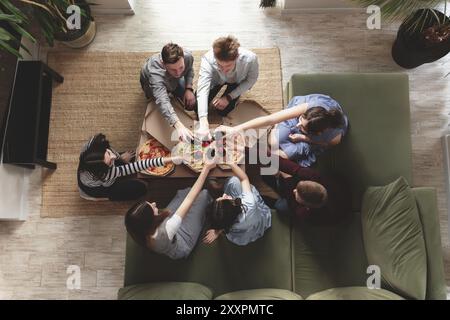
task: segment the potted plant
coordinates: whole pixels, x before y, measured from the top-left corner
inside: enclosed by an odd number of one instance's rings
[[[18,0],[24,1],[32,7],[33,15],[39,23],[41,30],[50,46],[53,46],[55,40],[59,41],[72,48],[81,48],[86,46],[92,42],[95,37],[96,31],[96,26],[90,10],[90,5],[84,0]],[[68,29],[67,21],[74,12],[67,13],[67,8],[73,5],[80,7],[80,29]]]
[[[425,63],[429,63],[437,60],[443,57],[450,52],[450,18],[446,15],[447,7],[447,1],[443,0],[353,0],[365,5],[378,5],[381,9],[382,15],[388,20],[394,20],[400,18],[404,19],[398,31],[397,36],[392,48],[392,57],[397,64],[408,69],[417,67]],[[443,12],[437,9],[440,4],[443,8]]]
[[[35,42],[35,38],[25,30],[30,22],[30,18],[34,18],[37,22],[43,35],[50,46],[53,46],[55,40],[59,41],[73,48],[80,48],[86,46],[92,42],[95,37],[96,31],[96,26],[90,10],[90,4],[83,0],[0,0],[0,22],[8,25],[8,28],[0,26],[0,49],[7,51],[19,57],[20,53],[14,49],[14,44],[20,43],[20,39],[24,36]],[[79,28],[70,29],[67,22],[75,12],[66,10],[72,5],[76,5],[80,10],[80,23]],[[11,29],[16,32],[10,33]]]
[[[259,7],[262,8],[266,8],[275,7],[276,5],[276,0],[260,0],[260,4]]]

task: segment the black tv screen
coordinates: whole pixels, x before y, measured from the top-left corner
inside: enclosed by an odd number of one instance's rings
[[[0,156],[2,153],[3,145],[6,123],[8,113],[10,97],[15,75],[17,59],[14,55],[7,53],[3,51],[0,51]],[[5,26],[0,23],[0,28]]]

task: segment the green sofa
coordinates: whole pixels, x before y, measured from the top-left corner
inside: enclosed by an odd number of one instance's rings
[[[321,158],[318,167],[324,172],[336,173],[347,177],[353,196],[353,212],[348,220],[334,226],[321,226],[305,224],[294,226],[291,219],[274,211],[272,226],[263,238],[245,247],[237,247],[222,237],[211,246],[200,243],[186,260],[174,261],[141,248],[128,237],[127,241],[124,288],[119,291],[119,299],[212,299],[303,299],[402,299],[398,290],[383,282],[383,290],[370,291],[366,287],[368,262],[364,244],[360,211],[363,194],[368,187],[385,185],[403,176],[412,186],[410,122],[408,77],[404,74],[294,74],[286,87],[285,105],[292,96],[319,93],[330,95],[342,105],[350,120],[350,130],[341,145],[327,152]],[[445,299],[446,295],[436,194],[433,188],[412,188],[412,193],[417,203],[426,251],[426,299]]]

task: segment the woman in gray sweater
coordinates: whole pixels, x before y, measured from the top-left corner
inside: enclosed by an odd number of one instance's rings
[[[201,190],[209,173],[217,164],[212,160],[208,160],[192,188],[183,189],[178,191],[175,197],[169,204],[166,210],[160,210],[155,202],[141,202],[136,204],[126,213],[125,220],[125,224],[127,231],[134,240],[139,244],[153,251],[167,256],[174,259],[186,258],[192,251],[200,235],[205,219],[207,208],[212,200],[207,190]]]

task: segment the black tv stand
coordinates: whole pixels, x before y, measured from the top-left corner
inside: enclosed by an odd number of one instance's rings
[[[18,61],[15,79],[12,91],[6,128],[4,148],[3,149],[3,163],[6,163],[33,168],[37,165],[54,170],[57,166],[56,163],[47,161],[47,157],[49,126],[52,97],[52,91],[53,81],[60,83],[64,82],[64,78],[41,61]]]

